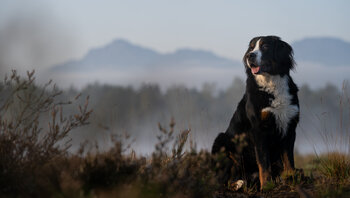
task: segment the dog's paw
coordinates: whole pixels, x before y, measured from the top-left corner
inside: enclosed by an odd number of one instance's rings
[[[229,181],[228,189],[232,191],[237,191],[242,188],[245,183],[243,180],[238,180],[234,181]]]

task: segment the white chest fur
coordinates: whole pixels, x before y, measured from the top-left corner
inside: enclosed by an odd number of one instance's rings
[[[254,75],[256,81],[259,86],[261,91],[267,92],[273,95],[275,99],[271,102],[271,106],[266,108],[262,109],[262,113],[267,111],[273,113],[275,117],[277,126],[285,136],[286,134],[290,120],[299,113],[299,109],[297,105],[291,105],[292,96],[289,92],[288,80],[289,77],[286,75],[282,77],[278,75],[276,76]]]

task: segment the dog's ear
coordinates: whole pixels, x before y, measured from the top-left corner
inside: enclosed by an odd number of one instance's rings
[[[293,50],[291,46],[287,43],[283,41],[278,38],[275,42],[275,46],[274,50],[275,58],[276,62],[281,66],[286,67],[286,70],[294,69],[294,64],[295,66],[293,55]]]

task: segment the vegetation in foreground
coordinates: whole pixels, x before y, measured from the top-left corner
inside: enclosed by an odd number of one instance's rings
[[[226,158],[221,155],[212,156],[207,150],[197,151],[195,145],[189,137],[190,131],[186,130],[180,132],[174,131],[175,123],[173,119],[167,127],[160,125],[154,152],[149,156],[145,157],[136,155],[130,148],[130,138],[126,136],[112,136],[114,146],[106,151],[99,151],[98,146],[89,148],[88,144],[82,145],[80,150],[76,154],[68,153],[70,142],[69,135],[73,129],[88,124],[88,119],[92,111],[88,107],[88,102],[83,106],[78,106],[77,112],[73,115],[65,114],[64,107],[74,105],[75,97],[73,101],[59,102],[55,99],[60,93],[53,86],[53,90],[47,90],[50,84],[38,88],[33,84],[34,78],[32,73],[28,73],[27,79],[22,79],[15,72],[1,85],[0,120],[0,197],[7,197],[262,197],[350,197],[350,158],[348,154],[334,152],[318,156],[314,155],[306,156],[296,155],[296,165],[299,169],[296,172],[282,175],[280,179],[272,183],[260,193],[256,185],[246,186],[237,191],[233,191],[231,186],[221,185],[216,181],[226,163]]]

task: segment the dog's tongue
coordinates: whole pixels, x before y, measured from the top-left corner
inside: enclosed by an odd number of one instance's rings
[[[253,74],[257,74],[259,71],[260,67],[251,67],[251,70]]]

